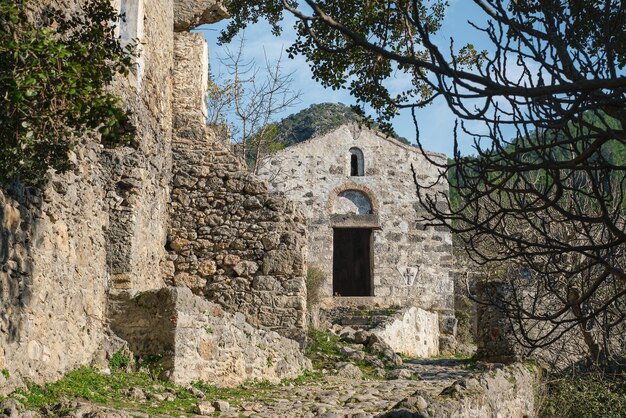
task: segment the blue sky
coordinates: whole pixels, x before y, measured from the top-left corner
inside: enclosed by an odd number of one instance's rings
[[[451,0],[443,26],[435,39],[443,45],[448,45],[450,37],[454,38],[456,47],[472,42],[478,50],[490,48],[480,33],[468,25],[468,19],[482,27],[485,17],[473,2],[468,0]],[[283,114],[277,116],[278,120],[316,103],[339,102],[347,105],[354,104],[355,100],[347,90],[338,90],[326,89],[313,80],[308,65],[302,56],[289,60],[283,52],[285,72],[294,72],[294,87],[302,91],[301,102]],[[453,148],[453,130],[455,118],[442,99],[419,111],[417,115],[421,141],[426,149],[451,155]],[[255,60],[260,66],[264,65],[265,54],[271,62],[276,60],[295,38],[293,27],[293,18],[288,17],[283,25],[284,30],[280,37],[273,36],[266,22],[260,22],[247,28],[245,32],[246,45],[243,54],[246,60]],[[211,72],[217,74],[221,65],[218,57],[223,56],[225,46],[236,50],[238,40],[233,41],[234,45],[217,46],[217,38],[221,29],[226,26],[227,20],[216,24],[199,27],[209,43]],[[411,115],[407,112],[395,118],[393,124],[398,134],[414,142],[415,130]],[[461,152],[471,153],[471,139],[461,137]],[[470,125],[473,131],[484,132],[484,128],[478,121]],[[401,89],[405,82],[399,78],[392,82]]]

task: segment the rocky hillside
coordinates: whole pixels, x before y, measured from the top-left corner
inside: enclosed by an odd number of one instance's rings
[[[277,128],[277,137],[279,141],[286,146],[293,145],[307,140],[315,136],[322,135],[346,123],[364,122],[363,116],[361,116],[350,107],[340,103],[323,103],[321,104],[314,104],[303,110],[287,117],[276,124]],[[393,137],[407,144],[411,144],[407,139],[394,134],[392,134]]]

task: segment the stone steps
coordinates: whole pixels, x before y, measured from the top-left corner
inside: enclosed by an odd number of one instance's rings
[[[394,309],[363,309],[342,307],[329,310],[324,313],[329,321],[335,325],[339,325],[344,327],[349,326],[356,330],[360,329],[364,329],[368,330],[376,327],[387,320],[398,311]]]

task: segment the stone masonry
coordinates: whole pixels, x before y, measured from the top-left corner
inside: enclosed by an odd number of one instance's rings
[[[232,311],[244,313],[249,322],[300,340],[304,337],[306,301],[305,274],[305,257],[306,233],[303,216],[293,203],[269,193],[266,184],[247,172],[244,167],[212,129],[206,127],[205,92],[207,68],[206,43],[200,34],[179,33],[176,37],[175,109],[174,168],[168,239],[168,281],[175,286],[185,286]]]
[[[114,89],[132,110],[138,138],[132,146],[108,150],[85,138],[70,157],[76,168],[62,175],[51,173],[48,185],[42,191],[17,184],[0,192],[0,323],[0,370],[6,370],[9,380],[0,374],[0,394],[28,379],[38,383],[60,377],[65,372],[89,362],[98,350],[106,327],[107,293],[118,288],[141,290],[163,286],[158,264],[165,253],[166,217],[171,160],[169,149],[171,134],[171,84],[169,80],[173,62],[173,0],[152,0],[146,3],[140,20],[145,24],[140,39],[144,44],[142,56],[145,63],[144,71],[116,81]],[[40,12],[45,6],[57,6],[68,13],[81,13],[80,0],[57,0],[44,2],[30,2],[32,20],[45,24]]]
[[[304,205],[307,222],[309,253],[309,265],[322,269],[326,278],[322,288],[323,298],[321,309],[328,310],[340,306],[350,306],[360,309],[371,307],[415,307],[440,314],[439,325],[445,352],[453,346],[456,323],[454,317],[454,284],[450,272],[453,263],[451,232],[444,228],[426,226],[421,218],[425,214],[418,201],[411,170],[414,166],[418,180],[425,184],[437,183],[428,193],[447,193],[447,182],[436,182],[440,175],[437,168],[429,159],[439,163],[445,162],[445,155],[421,151],[374,131],[352,125],[344,125],[331,132],[277,152],[261,167],[260,176],[270,182],[271,188]],[[368,248],[361,248],[356,252],[369,252],[371,258],[365,262],[371,281],[366,289],[370,292],[359,297],[339,295],[335,285],[337,242],[337,232],[346,229],[359,230],[368,229],[372,232]],[[360,273],[352,271],[348,276],[348,282]]]
[[[112,331],[128,342],[131,352],[142,357],[160,356],[159,366],[163,368],[163,377],[178,384],[187,384],[197,381],[218,383],[223,386],[235,386],[246,381],[256,380],[277,383],[284,378],[295,378],[305,369],[310,367],[310,362],[302,355],[298,343],[280,336],[275,332],[255,328],[246,321],[242,313],[226,313],[221,306],[194,295],[185,287],[170,287],[138,294],[132,298],[119,299],[114,302],[116,306],[110,320]]]
[[[206,74],[195,72],[187,78],[193,86],[187,103],[179,95],[173,112],[174,71],[180,77],[190,59],[196,59],[200,69],[206,69],[206,55],[192,55],[175,68],[175,61],[198,50],[174,43],[175,30],[184,30],[225,17],[225,11],[215,2],[183,0],[117,0],[112,2],[126,16],[118,31],[125,43],[137,38],[141,54],[130,76],[116,80],[112,87],[132,113],[138,136],[131,145],[108,150],[85,137],[70,157],[76,168],[64,174],[51,173],[47,186],[40,190],[16,184],[0,192],[0,371],[0,395],[28,381],[41,383],[59,378],[68,371],[102,357],[102,347],[106,345],[110,318],[125,315],[118,301],[131,299],[142,292],[155,292],[168,284],[185,285],[235,311],[241,309],[253,323],[301,337],[304,327],[303,242],[298,241],[304,230],[299,213],[286,200],[269,195],[261,183],[250,180],[226,149],[205,126],[203,115]],[[81,13],[82,0],[55,0],[33,3],[29,14],[36,24],[46,25],[44,7],[56,7],[70,14]],[[193,253],[176,252],[176,238],[167,242],[168,226],[179,226],[180,238],[196,242]],[[174,116],[182,132],[175,137],[178,180],[172,186],[172,141]],[[197,176],[199,190],[195,196],[178,182],[186,176]],[[224,315],[222,327],[244,329],[240,317]],[[286,358],[293,358],[293,350],[287,340],[273,340],[277,348],[286,347]],[[303,364],[296,359],[283,373],[297,373]],[[190,204],[188,210],[168,204],[171,197]],[[195,112],[186,103],[199,110],[193,123],[186,124],[187,112]],[[199,291],[195,280],[211,279],[210,285]],[[179,311],[207,301],[199,299],[190,305],[177,303]],[[235,239],[227,243],[220,231],[234,234]],[[220,351],[224,363],[234,352]],[[171,274],[175,272],[189,274],[189,279]],[[188,228],[193,218],[199,214],[198,223]],[[141,324],[126,322],[130,330]],[[203,212],[203,203],[208,202],[211,209]],[[268,354],[261,350],[259,354],[266,362]],[[205,262],[198,277],[200,261]],[[231,373],[242,373],[234,367]]]
[[[523,351],[521,346],[516,340],[511,321],[503,310],[498,307],[496,303],[484,304],[477,304],[476,313],[477,320],[476,335],[477,349],[476,358],[483,361],[503,363],[512,363],[523,359]],[[504,293],[510,290],[504,282],[483,280],[476,283],[476,292],[479,300],[488,301],[502,300]]]

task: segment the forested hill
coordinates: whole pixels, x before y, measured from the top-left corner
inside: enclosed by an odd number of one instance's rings
[[[361,116],[348,106],[340,103],[323,103],[321,104],[315,104],[299,112],[289,116],[276,124],[277,130],[277,140],[287,146],[293,145],[307,140],[315,136],[323,135],[340,126],[347,123],[357,123],[363,120]],[[396,139],[407,144],[411,144],[407,139],[396,135],[390,135]]]

